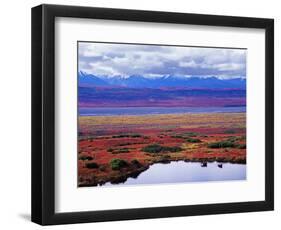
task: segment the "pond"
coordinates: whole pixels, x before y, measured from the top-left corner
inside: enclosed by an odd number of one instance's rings
[[[123,183],[117,185],[126,185],[149,184],[170,183],[199,182],[218,181],[241,180],[246,180],[246,164],[219,163],[215,162],[202,164],[203,163],[195,162],[174,161],[168,164],[158,163],[151,165],[147,170],[143,172],[136,178],[129,178]],[[113,185],[109,182],[105,184],[111,186]]]

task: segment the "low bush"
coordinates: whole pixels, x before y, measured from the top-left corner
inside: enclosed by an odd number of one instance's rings
[[[99,167],[97,163],[93,162],[89,162],[91,163],[86,163],[86,167],[90,169],[94,169]]]
[[[80,156],[79,159],[85,161],[86,160],[91,161],[89,160],[93,160],[93,157],[89,156]]]
[[[199,143],[202,141],[200,139],[194,138],[187,138],[185,139],[187,142],[194,143]]]
[[[140,164],[140,162],[136,159],[134,159],[130,162],[133,164]]]
[[[163,147],[157,144],[152,144],[154,145],[149,145],[143,148],[142,147],[142,151],[150,153],[160,153],[162,151]]]
[[[177,146],[171,146],[173,147],[167,146],[163,146],[156,144],[152,144],[154,145],[149,145],[143,148],[142,147],[142,151],[150,153],[157,153],[174,152],[178,152],[182,151],[182,148]]]
[[[119,149],[115,149],[112,153],[114,154],[123,153],[129,153],[130,152],[128,148],[123,148]]]
[[[116,159],[112,159],[110,162],[110,165],[113,170],[120,170],[122,168],[127,166],[128,165],[127,161],[121,159],[115,158]]]
[[[209,143],[208,146],[210,148],[229,148],[227,147],[231,148],[236,147],[236,144],[232,143],[234,142],[228,141],[219,141],[221,142],[217,142]]]
[[[129,137],[129,135],[127,134],[121,134],[119,135],[113,135],[112,138],[122,138]]]
[[[142,137],[142,135],[138,134],[131,134],[130,137],[135,138]]]
[[[141,165],[141,163],[136,159],[134,159],[130,162],[135,166],[140,167]]]

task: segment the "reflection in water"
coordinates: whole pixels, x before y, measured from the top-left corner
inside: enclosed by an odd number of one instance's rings
[[[179,162],[172,162],[169,164],[165,164],[159,163],[151,165],[149,169],[141,173],[138,177],[134,178],[129,178],[122,184],[117,185],[125,185],[148,184],[171,183],[196,182],[220,181],[239,180],[246,180],[246,165],[241,164],[223,163],[219,163],[215,162],[211,163],[203,162],[204,163],[177,161]],[[111,185],[109,182],[104,185]]]

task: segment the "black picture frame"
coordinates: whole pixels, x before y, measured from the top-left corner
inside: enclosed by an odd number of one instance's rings
[[[121,220],[186,216],[259,211],[274,210],[274,19],[238,17],[162,12],[101,8],[85,7],[54,5],[40,5],[32,8],[32,211],[32,221],[42,225],[64,224],[77,223]],[[55,38],[55,17],[63,17],[118,20],[146,22],[202,25],[265,29],[265,71],[266,109],[265,113],[266,117],[265,180],[265,201],[195,205],[129,209],[62,213],[55,213],[55,107]]]

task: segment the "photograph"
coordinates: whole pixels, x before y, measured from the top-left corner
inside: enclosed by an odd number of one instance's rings
[[[50,225],[145,219],[211,215],[215,218],[219,214],[274,211],[274,23],[274,18],[259,14],[237,16],[235,12],[217,15],[200,13],[195,10],[163,11],[158,8],[150,8],[151,2],[147,9],[104,7],[43,4],[32,7],[31,14],[31,192],[31,221],[41,225]],[[245,213],[244,219],[250,219]],[[6,87],[10,92],[12,87]]]
[[[246,180],[246,69],[247,49],[243,48],[215,47],[199,47],[170,45],[109,43],[85,41],[77,41],[78,87],[78,187],[97,186],[112,186],[201,182]]]

